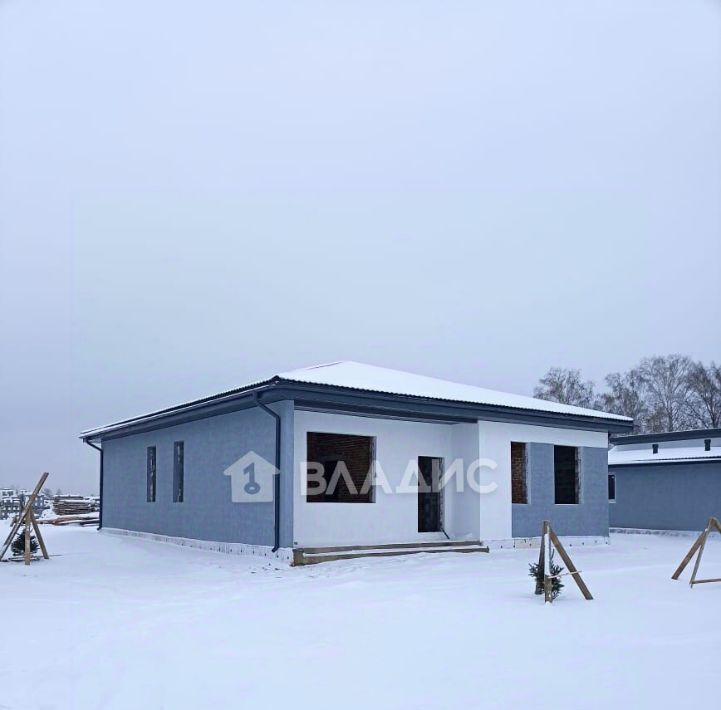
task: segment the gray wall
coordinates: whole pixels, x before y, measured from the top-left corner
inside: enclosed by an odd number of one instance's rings
[[[618,527],[664,530],[687,530],[694,531],[703,529],[711,516],[721,517],[721,462],[706,462],[704,463],[648,464],[632,466],[613,467],[608,471],[616,475],[616,502],[609,505],[611,526]]]
[[[513,504],[512,529],[514,537],[532,537],[540,535],[543,521],[548,518],[558,535],[579,536],[607,536],[609,532],[609,513],[607,479],[608,452],[606,448],[580,447],[580,502],[576,505],[554,505],[554,448],[551,444],[529,443],[528,448],[528,504]]]
[[[223,474],[225,469],[251,450],[272,462],[275,454],[275,421],[269,414],[256,408],[208,418],[153,431],[104,441],[103,526],[203,540],[264,545],[273,545],[273,503],[233,503],[231,497],[231,477]],[[282,416],[281,489],[281,546],[290,547],[292,543],[293,402],[283,401],[270,406]],[[173,502],[172,491],[174,441],[184,441],[184,502]],[[148,446],[157,446],[157,493],[155,502],[146,502],[146,451]]]

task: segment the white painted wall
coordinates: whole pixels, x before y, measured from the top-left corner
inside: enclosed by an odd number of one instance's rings
[[[607,447],[607,433],[519,424],[479,421],[478,426],[480,458],[495,462],[496,469],[485,468],[480,469],[479,483],[487,485],[496,483],[495,491],[480,495],[480,536],[483,541],[508,540],[512,538],[512,507],[510,443],[514,441],[528,443],[544,443],[580,447]]]
[[[480,540],[479,494],[466,486],[461,493],[457,489],[454,478],[444,490],[446,509],[449,513],[446,517],[446,530],[451,538]],[[451,438],[454,457],[462,459],[466,469],[479,458],[478,424],[456,424],[451,427]]]
[[[496,466],[479,468],[477,479],[482,486],[494,486],[493,492],[479,493],[466,486],[462,492],[457,492],[454,481],[443,490],[444,524],[449,536],[455,539],[480,539],[486,541],[503,541],[512,539],[512,512],[510,442],[543,443],[583,447],[607,447],[607,433],[483,421],[473,424],[437,424],[296,410],[294,424],[294,544],[298,546],[323,546],[444,540],[442,533],[417,533],[417,495],[413,493],[385,493],[377,487],[375,502],[367,504],[339,503],[308,503],[302,495],[301,483],[306,459],[308,431],[374,436],[376,440],[376,459],[393,489],[402,481],[408,462],[416,463],[419,456],[443,457],[447,469],[456,459],[462,459],[465,468],[478,459],[488,459]]]
[[[294,522],[294,543],[298,546],[324,546],[445,540],[443,533],[418,533],[417,495],[413,493],[385,493],[376,486],[375,502],[366,504],[342,503],[308,503],[302,495],[301,481],[307,448],[307,433],[311,431],[372,436],[376,438],[376,459],[393,489],[402,481],[409,461],[415,465],[419,456],[434,456],[443,458],[447,466],[465,450],[477,456],[477,429],[475,425],[440,424],[334,414],[295,410]],[[454,495],[454,501],[444,500],[444,515],[447,532],[454,537],[471,537],[474,529],[464,529],[463,524],[478,525],[467,513],[468,503],[460,502],[464,517],[456,519],[458,497]]]

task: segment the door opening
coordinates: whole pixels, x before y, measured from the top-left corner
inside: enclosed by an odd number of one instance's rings
[[[443,470],[443,459],[438,457],[427,457],[423,456],[418,458],[418,532],[442,532],[442,524],[441,485]]]

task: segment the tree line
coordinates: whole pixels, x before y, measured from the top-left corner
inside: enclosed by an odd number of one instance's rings
[[[580,370],[552,367],[540,380],[534,391],[534,397],[628,416],[634,418],[634,431],[641,433],[667,432],[698,428],[715,428],[721,426],[721,366],[712,361],[708,365],[679,354],[644,358],[634,367],[627,371],[610,373],[605,378],[605,388],[598,392],[594,382],[583,378]]]

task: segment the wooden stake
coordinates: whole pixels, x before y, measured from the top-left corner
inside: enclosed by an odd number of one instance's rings
[[[690,581],[691,588],[695,584],[707,583],[721,581],[721,579],[696,579],[704,549],[709,535],[714,529],[721,534],[721,524],[716,517],[710,517],[706,527],[699,536],[672,576],[672,579],[677,580],[680,576],[695,554],[696,558]]]
[[[589,590],[571,559],[566,552],[555,532],[549,527],[550,538],[558,551],[568,570],[586,600],[592,600],[593,598]]]
[[[34,513],[31,508],[29,514],[33,529],[34,528],[37,540],[40,546],[44,559],[49,559],[49,557],[38,523]]]
[[[544,520],[544,523],[540,545],[538,565],[538,570],[542,570],[544,575],[544,580],[540,582],[537,578],[536,585],[536,593],[538,594],[545,593],[545,537],[546,523]]]
[[[680,564],[672,576],[672,579],[677,580],[680,576],[685,568],[693,557],[696,552],[700,546],[705,533],[702,532],[693,544],[689,551]]]
[[[550,521],[544,521],[544,532],[543,537],[547,548],[545,552],[544,575],[544,596],[545,602],[549,603],[553,602],[551,571],[551,565],[552,553],[550,533],[551,530]]]
[[[9,534],[6,539],[0,552],[0,561],[3,558],[24,520],[26,520],[28,510],[32,511],[32,506],[36,498],[50,473],[44,472],[41,477],[32,493],[29,497],[23,510],[14,523]],[[26,549],[29,545],[29,541],[26,535]]]
[[[543,585],[545,602],[552,602],[552,581],[554,578],[550,570],[552,545],[555,547],[566,566],[569,574],[574,579],[582,594],[586,600],[592,600],[593,598],[580,573],[565,550],[560,540],[552,528],[550,522],[546,520],[543,524],[543,530],[541,540],[541,550],[539,556],[539,568],[543,565]],[[548,548],[546,551],[546,544]]]
[[[31,550],[30,546],[31,530],[31,526],[27,522],[27,516],[24,528],[24,564],[29,565],[31,561]]]
[[[702,534],[702,538],[701,542],[696,558],[690,581],[690,586],[692,587],[696,579],[702,557],[711,527],[711,522],[709,521],[708,525]]]

